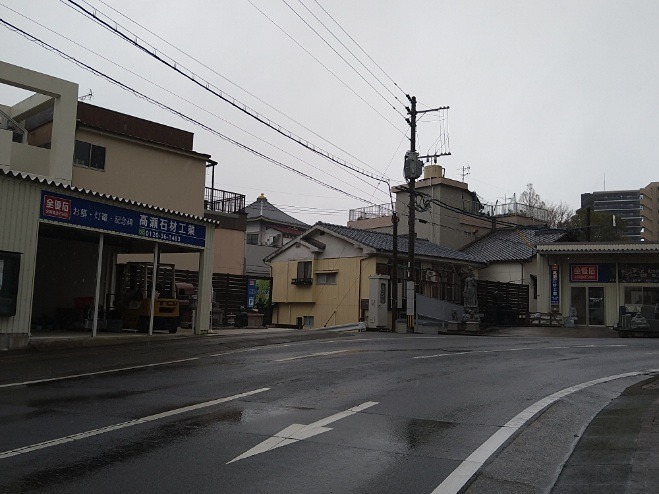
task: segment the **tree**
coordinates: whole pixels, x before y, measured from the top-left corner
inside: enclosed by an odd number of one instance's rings
[[[554,228],[565,228],[575,213],[567,204],[562,201],[556,204],[552,203],[548,203],[546,207],[548,211],[548,219],[547,224]]]
[[[527,205],[533,207],[545,209],[546,205],[539,194],[536,192],[532,183],[528,183],[526,189],[520,194],[519,198],[518,203]]]
[[[575,213],[566,203],[561,202],[557,203],[545,202],[534,188],[533,183],[528,183],[526,189],[520,194],[518,202],[535,208],[544,209],[548,211],[547,225],[553,228],[564,228]]]
[[[605,212],[590,211],[590,225],[588,225],[588,215],[587,208],[582,208],[577,211],[568,222],[566,226],[574,231],[574,235],[577,241],[590,241],[594,242],[615,241],[623,240],[626,228],[625,221],[616,216],[615,221],[613,214]],[[587,235],[590,231],[590,237]]]

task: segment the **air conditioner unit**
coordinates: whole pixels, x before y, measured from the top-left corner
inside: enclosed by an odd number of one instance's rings
[[[437,272],[433,270],[426,270],[425,273],[425,277],[426,281],[435,282],[437,281]]]

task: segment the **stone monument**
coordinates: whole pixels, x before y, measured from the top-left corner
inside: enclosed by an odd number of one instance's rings
[[[464,303],[464,314],[462,320],[465,323],[467,331],[476,332],[480,330],[480,317],[478,313],[478,306],[476,280],[472,271],[469,267],[465,280],[465,285],[463,293]]]

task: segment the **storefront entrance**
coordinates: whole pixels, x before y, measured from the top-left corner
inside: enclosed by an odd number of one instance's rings
[[[577,314],[576,324],[581,325],[605,325],[604,287],[598,287],[580,286],[578,287],[571,287],[571,307],[575,307]]]

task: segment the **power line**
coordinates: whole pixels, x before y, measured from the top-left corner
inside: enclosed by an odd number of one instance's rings
[[[263,11],[250,0],[247,0],[249,3],[276,27],[304,51],[334,77],[357,97],[385,120],[396,130],[400,133],[403,133],[398,127],[362,97],[355,90],[324,64],[300,43],[294,38]]]
[[[288,115],[253,93],[218,72],[210,66],[174,45],[148,28],[113,7],[103,0],[97,0],[101,3],[116,13],[147,32],[180,53],[197,63],[233,86],[237,88],[266,106],[335,148],[355,160],[370,168],[367,163],[324,137],[307,126]]]
[[[357,200],[363,200],[361,198],[304,173],[290,166],[280,162],[254,149],[231,138],[185,114],[113,78],[38,38],[17,27],[1,18],[0,22],[12,31],[74,63],[80,67],[131,93],[136,96],[172,113],[187,121],[212,133],[220,138],[256,155],[278,166],[325,187]]]
[[[276,149],[294,159],[330,176],[331,177],[346,185],[351,186],[351,184],[340,178],[335,176],[323,169],[308,162],[252,133],[229,121],[201,106],[187,99],[119,64],[81,44],[59,33],[13,9],[1,3],[2,6],[16,14],[50,32],[91,53],[154,86],[206,113],[275,149]],[[348,171],[355,178],[369,185],[371,185],[364,178]]]
[[[133,33],[127,30],[135,39],[130,37],[99,17],[96,12],[91,12],[73,0],[59,0],[63,3],[66,1],[70,4],[74,5],[77,10],[95,22],[139,49],[151,57],[160,62],[208,92],[221,99],[240,111],[301,146],[342,167],[363,175],[374,180],[386,182],[386,177],[377,176],[355,166],[314,145],[308,141],[266,118],[205,80],[164,54],[160,55],[158,50],[151,45],[147,47],[139,43],[139,38]],[[103,14],[118,26],[120,25]]]
[[[281,1],[306,25],[338,56],[370,87],[388,104],[390,104],[386,97],[377,89],[344,57],[313,27],[285,0]],[[299,0],[300,4],[347,50],[356,58],[350,51],[327,27],[301,0]],[[398,102],[402,104],[398,98],[380,81],[366,67],[362,64],[366,69]],[[390,106],[402,117],[405,118],[403,114],[393,105]],[[357,62],[361,62],[357,58]]]
[[[351,40],[368,58],[372,62],[377,66],[380,70],[394,85],[397,88],[406,96],[407,92],[403,91],[400,87],[384,70],[361,46],[336,20],[318,1],[319,0],[314,0],[315,2],[323,11]]]

